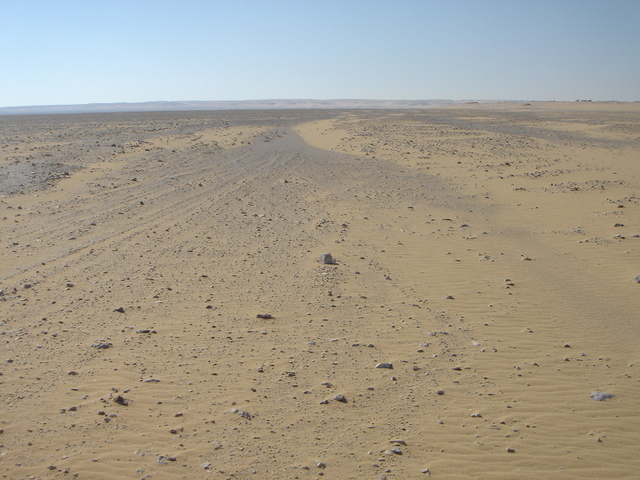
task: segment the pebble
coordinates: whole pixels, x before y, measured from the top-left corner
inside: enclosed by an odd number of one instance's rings
[[[615,395],[610,393],[600,392],[593,392],[589,395],[593,400],[600,401],[604,401],[607,399],[615,397]]]
[[[347,403],[347,400],[345,396],[340,394],[335,394],[337,395],[334,395],[333,399],[339,402],[346,403]]]
[[[92,347],[98,349],[107,349],[111,347],[112,345],[111,343],[103,342],[97,342],[93,344],[92,343]]]
[[[384,362],[386,363],[381,363],[377,364],[375,368],[382,368],[389,369],[393,369],[393,367],[392,363],[388,363]]]
[[[201,467],[204,469],[210,469],[212,464],[209,462],[205,462],[201,464]]]

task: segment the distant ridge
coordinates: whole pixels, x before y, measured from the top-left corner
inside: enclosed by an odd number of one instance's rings
[[[240,110],[263,109],[406,109],[448,106],[465,103],[461,101],[435,99],[431,100],[361,100],[355,99],[315,100],[311,99],[289,100],[274,99],[274,100],[213,101],[158,101],[134,103],[120,102],[116,103],[100,103],[69,105],[52,105],[30,106],[0,107],[0,115],[57,114],[82,113],[120,112],[186,111],[205,110]]]

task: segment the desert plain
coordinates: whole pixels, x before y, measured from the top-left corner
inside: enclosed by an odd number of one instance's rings
[[[11,479],[425,479],[632,479],[640,476],[640,263],[640,103],[534,102],[461,105],[417,110],[288,110],[0,116],[0,476]],[[323,253],[332,253],[334,263],[320,263]]]

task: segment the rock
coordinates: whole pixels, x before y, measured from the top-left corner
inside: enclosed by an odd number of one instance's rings
[[[635,281],[638,283],[640,283],[640,275],[638,275],[635,277]]]
[[[422,473],[428,476],[432,475],[431,474],[430,469],[428,468],[424,469],[422,469],[421,472]]]
[[[607,399],[615,397],[615,395],[610,393],[600,392],[593,392],[589,395],[593,400],[600,401],[604,401]]]
[[[147,378],[149,379],[144,379],[143,382],[150,383],[155,383],[160,382],[160,380],[153,378]]]
[[[507,448],[506,451],[509,453],[515,453],[515,449],[511,448]]]
[[[125,311],[123,307],[119,307],[113,310],[114,312],[125,313]]]
[[[320,461],[316,461],[316,467],[320,469],[324,469],[326,468],[326,464],[325,463]]]
[[[103,342],[97,342],[93,344],[92,343],[92,347],[98,349],[107,349],[111,347],[112,345],[111,343]]]
[[[346,403],[347,403],[347,400],[345,396],[340,394],[335,394],[337,395],[334,395],[333,399],[339,402]]]
[[[335,263],[331,253],[324,253],[320,255],[320,263],[325,264],[333,264]]]
[[[128,406],[129,400],[122,396],[123,395],[118,395],[118,396],[114,398],[114,402],[120,405],[124,406]]]
[[[210,469],[212,464],[209,462],[205,462],[201,464],[201,467],[206,470]]]
[[[435,393],[438,395],[440,395],[440,396],[445,394],[445,391],[441,390],[439,390]]]
[[[262,319],[273,319],[274,317],[270,314],[257,314],[256,317]]]
[[[377,364],[375,368],[393,369],[393,364],[384,362],[382,363]]]

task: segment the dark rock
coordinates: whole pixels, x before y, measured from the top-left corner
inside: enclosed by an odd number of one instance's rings
[[[320,255],[320,263],[325,264],[334,264],[335,262],[331,254],[332,253],[324,253]]]
[[[262,319],[273,319],[274,317],[270,314],[257,314],[256,317]]]
[[[607,399],[615,397],[615,395],[610,393],[600,392],[593,392],[589,395],[593,400],[600,401],[604,401]]]
[[[345,396],[340,394],[335,394],[337,395],[334,395],[333,399],[339,402],[346,403],[347,403],[347,400]]]
[[[128,406],[129,400],[122,396],[123,395],[119,395],[114,398],[114,402],[120,405],[124,406]]]
[[[381,363],[377,364],[375,368],[393,369],[393,365],[390,363],[389,363],[383,362],[385,363]]]
[[[114,312],[125,313],[125,311],[123,307],[119,307],[113,310]]]

